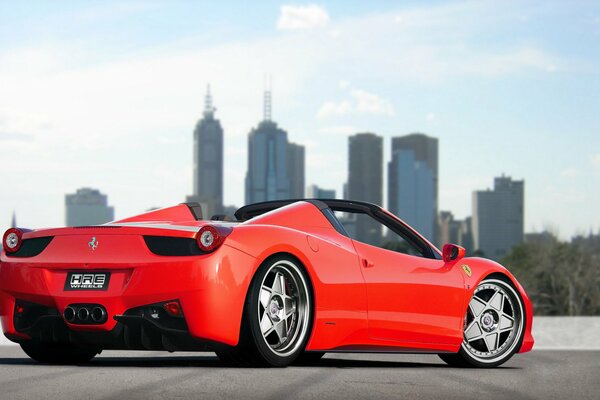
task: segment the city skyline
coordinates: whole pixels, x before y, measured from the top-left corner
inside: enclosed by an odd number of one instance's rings
[[[366,4],[331,2],[316,6],[326,18],[315,21],[312,7],[265,2],[248,8],[257,18],[231,17],[222,5],[169,5],[160,1],[131,8],[110,2],[95,5],[60,3],[27,7],[17,4],[0,4],[1,35],[0,54],[0,158],[16,172],[4,176],[6,188],[0,198],[0,228],[7,229],[13,209],[17,212],[20,225],[33,227],[61,225],[63,194],[82,186],[94,186],[109,194],[119,217],[180,201],[191,192],[191,126],[201,113],[205,82],[213,82],[213,91],[219,93],[219,117],[225,131],[224,146],[226,154],[224,203],[243,204],[247,130],[259,117],[264,73],[272,74],[276,104],[274,117],[306,150],[306,182],[342,192],[347,158],[346,136],[368,130],[384,137],[384,154],[390,154],[389,138],[421,131],[440,139],[439,209],[451,210],[458,220],[470,215],[471,191],[488,187],[491,178],[503,174],[526,180],[525,231],[557,228],[563,238],[599,228],[600,205],[592,200],[600,196],[600,139],[597,106],[600,102],[599,62],[600,6],[591,3],[525,2],[516,6],[499,2],[407,3],[403,5],[380,5],[376,11]],[[195,23],[206,12],[213,16],[208,25]]]

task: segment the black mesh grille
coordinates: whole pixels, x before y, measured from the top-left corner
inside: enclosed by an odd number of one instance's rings
[[[29,257],[33,257],[38,255],[46,248],[53,238],[54,237],[39,237],[41,238],[24,239],[21,246],[17,252],[11,253],[6,252],[7,257],[22,257],[20,258]]]

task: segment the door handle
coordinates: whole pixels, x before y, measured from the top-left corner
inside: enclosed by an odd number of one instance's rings
[[[374,267],[374,263],[372,263],[368,260],[364,258],[362,260],[362,264],[364,268],[370,268]]]

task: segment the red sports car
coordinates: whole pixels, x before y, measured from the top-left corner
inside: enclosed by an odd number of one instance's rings
[[[392,214],[373,204],[343,200],[291,200],[253,204],[237,210],[235,223],[219,215],[204,221],[198,204],[182,204],[99,226],[82,226],[41,230],[9,229],[4,235],[0,266],[0,314],[5,337],[19,344],[32,359],[52,363],[86,362],[105,349],[215,351],[220,359],[235,364],[278,366],[317,360],[326,352],[387,352],[436,353],[450,365],[492,367],[505,363],[514,353],[532,350],[532,305],[525,292],[509,271],[495,262],[480,258],[465,258],[465,249],[448,243],[441,251]]]

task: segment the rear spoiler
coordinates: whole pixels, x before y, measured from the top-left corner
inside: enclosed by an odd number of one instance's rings
[[[197,221],[202,220],[203,218],[202,208],[200,204],[196,202],[188,202],[186,203],[182,203],[184,204],[188,207],[191,213]]]

